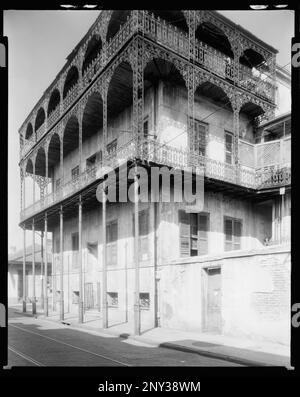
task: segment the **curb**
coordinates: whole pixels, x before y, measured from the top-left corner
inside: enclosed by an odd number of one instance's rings
[[[235,356],[233,356],[223,353],[212,352],[207,350],[196,349],[185,346],[175,344],[168,342],[166,342],[159,345],[161,347],[172,349],[185,352],[193,353],[208,357],[222,360],[227,361],[246,366],[274,366],[272,365],[264,362],[245,359]]]
[[[257,367],[286,367],[285,363],[281,365],[276,365],[263,361],[257,361],[230,355],[226,353],[217,352],[213,352],[208,350],[196,348],[185,346],[170,342],[164,342],[160,343],[143,337],[144,336],[137,336],[125,333],[114,332],[107,329],[99,329],[86,328],[83,326],[77,325],[73,325],[71,322],[68,326],[69,328],[74,330],[87,332],[90,331],[94,332],[100,335],[102,334],[115,336],[125,340],[133,340],[147,344],[153,347],[159,347],[190,353],[192,353],[211,358],[227,361],[246,366]],[[51,322],[63,324],[60,320],[58,320],[47,318],[42,314],[37,314],[33,317],[32,313],[24,312],[16,308],[12,308],[16,313],[20,313],[35,318],[39,318]]]

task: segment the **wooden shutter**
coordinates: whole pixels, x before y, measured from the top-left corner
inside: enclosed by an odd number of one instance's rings
[[[109,265],[113,265],[117,264],[117,250],[118,230],[118,221],[114,221],[107,224],[106,228],[107,238],[107,264]]]
[[[148,239],[149,231],[149,209],[139,211],[139,257],[141,260],[146,258],[144,257],[147,256],[148,258],[149,252],[149,237]],[[133,236],[135,236],[134,217],[134,213],[133,216]]]
[[[239,220],[234,220],[233,225],[233,242],[234,244],[233,249],[235,249],[237,250],[241,248],[241,244],[242,226],[242,222]]]
[[[224,226],[225,244],[225,251],[229,251],[232,250],[232,238],[233,230],[232,219],[225,218],[224,221]]]
[[[190,214],[182,210],[179,210],[178,217],[179,215],[179,219],[180,245],[180,256],[183,257],[189,257],[190,255]]]
[[[143,259],[149,255],[149,241],[148,237],[149,231],[149,209],[145,210],[144,210],[139,213],[139,227],[140,237],[139,241],[140,247],[140,255],[141,259]]]
[[[204,255],[208,253],[208,241],[209,221],[209,214],[199,214],[198,217],[198,255]]]
[[[233,134],[229,132],[225,132],[225,160],[227,164],[232,164],[233,154]]]
[[[79,234],[77,231],[76,233],[72,233],[72,251],[78,251],[79,247]]]

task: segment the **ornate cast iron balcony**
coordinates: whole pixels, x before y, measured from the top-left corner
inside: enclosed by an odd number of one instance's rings
[[[190,51],[188,34],[175,26],[158,17],[157,18],[152,14],[145,12],[138,25],[133,12],[132,12],[115,36],[111,38],[92,61],[85,71],[82,77],[82,89],[84,89],[96,78],[101,71],[130,39],[137,30],[141,32],[143,36],[148,38],[182,56],[189,59],[191,55]],[[238,86],[247,90],[262,98],[274,103],[275,97],[275,86],[269,77],[265,76],[253,75],[251,69],[239,64],[239,73],[236,72],[233,60],[227,57],[222,53],[200,41],[196,40],[193,55],[194,59],[198,65],[219,76],[228,80],[235,81]],[[69,91],[67,95],[63,100],[63,107],[55,110],[55,116],[53,113],[48,117],[46,130],[46,122],[37,135],[37,140],[41,138],[53,125],[61,115],[61,109],[64,113],[77,99],[81,92],[77,82]],[[21,150],[21,156],[25,156],[35,142],[31,140],[25,143]]]
[[[290,138],[286,138],[280,141],[279,144],[275,141],[257,145],[247,144],[259,153],[252,153],[238,166],[215,160],[207,157],[196,155],[191,155],[191,153],[160,142],[154,139],[145,139],[137,146],[135,140],[127,136],[118,141],[118,148],[105,157],[103,161],[100,161],[88,168],[75,179],[68,181],[57,190],[50,193],[21,212],[21,221],[55,204],[81,190],[93,182],[102,178],[109,169],[119,166],[127,161],[133,160],[137,157],[144,161],[181,169],[185,169],[190,166],[194,167],[199,166],[203,167],[205,176],[217,180],[256,190],[259,189],[279,187],[291,184],[291,174],[289,152],[290,154]],[[256,167],[254,162],[250,165],[251,159],[259,158],[257,165],[262,161],[263,155],[260,153],[268,153],[273,152],[273,157],[262,167]],[[283,152],[274,151],[274,142]],[[241,150],[245,143],[242,142],[239,149]],[[276,158],[277,163],[274,162]]]

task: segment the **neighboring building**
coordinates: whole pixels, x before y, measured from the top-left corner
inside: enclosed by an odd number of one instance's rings
[[[148,11],[104,10],[68,58],[67,62],[20,128],[22,197],[20,226],[28,230],[48,230],[53,236],[53,288],[58,310],[62,320],[68,305],[74,313],[84,305],[84,313],[97,309],[104,326],[127,322],[138,332],[158,326],[195,331],[219,332],[226,334],[289,343],[290,323],[290,264],[289,229],[285,228],[285,239],[276,232],[283,219],[278,212],[278,203],[284,202],[284,218],[290,219],[290,140],[276,132],[279,140],[261,142],[261,129],[272,130],[271,122],[275,109],[275,92],[276,50],[233,22],[213,11]],[[127,179],[118,167],[126,164],[132,173],[136,164],[143,165],[149,171],[155,166],[178,170],[204,165],[204,210],[200,213],[188,213],[185,203],[167,202],[143,202],[136,205],[131,202],[98,202],[95,191],[110,167],[117,169],[118,183]],[[29,175],[39,183],[40,197],[34,184],[32,205],[24,193]]]
[[[19,250],[9,255],[8,266],[8,304],[11,305],[22,303],[24,282],[23,281],[23,250]],[[44,290],[43,286],[45,263],[44,265],[45,257],[43,253],[43,262],[42,259],[41,245],[35,244],[35,273],[36,297],[39,302],[43,297]],[[25,268],[26,276],[25,285],[27,301],[30,302],[30,299],[33,295],[32,286],[33,288],[32,257],[32,246],[26,247],[25,264]],[[51,253],[48,251],[48,294],[52,294],[51,269]]]
[[[277,65],[276,68],[276,81],[277,85],[276,100],[275,100],[277,107],[275,111],[275,116],[277,117],[284,113],[290,112],[291,108],[291,75],[289,71],[284,68]]]

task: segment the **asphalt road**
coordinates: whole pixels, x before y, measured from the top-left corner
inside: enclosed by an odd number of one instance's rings
[[[211,366],[215,367],[226,366],[240,366],[231,362],[202,356],[198,354],[182,352],[161,347],[154,347],[143,343],[107,335],[96,335],[72,329],[64,325],[27,316],[10,309],[9,314],[8,343],[8,366],[115,366],[124,367],[139,366]]]

